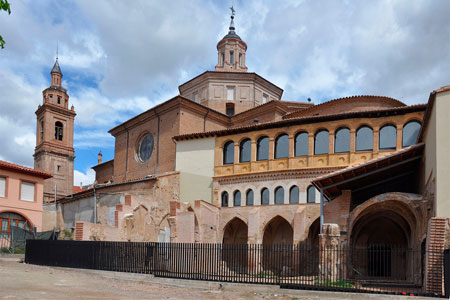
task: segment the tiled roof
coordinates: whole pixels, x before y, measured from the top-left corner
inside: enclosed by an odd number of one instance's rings
[[[73,194],[74,194],[81,192],[86,190],[79,186],[73,186]]]
[[[22,173],[35,176],[41,177],[45,179],[50,178],[53,176],[49,173],[34,169],[30,168],[20,165],[0,160],[0,169],[5,169]]]
[[[260,123],[252,125],[237,127],[206,132],[201,132],[181,135],[173,137],[176,140],[180,140],[204,138],[218,136],[222,136],[265,129],[276,128],[294,125],[312,123],[344,119],[363,117],[368,117],[373,115],[378,116],[382,114],[393,114],[420,111],[425,111],[427,104],[417,104],[417,105],[397,107],[393,108],[387,108],[372,110],[352,112],[340,113],[325,115],[301,117],[281,120],[272,122]]]

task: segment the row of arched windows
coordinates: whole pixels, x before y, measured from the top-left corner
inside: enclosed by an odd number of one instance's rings
[[[299,203],[299,188],[294,185],[289,190],[289,204],[294,204]],[[274,204],[284,204],[284,188],[280,186],[274,190]],[[254,192],[252,189],[248,189],[245,194],[245,206],[254,206]],[[260,191],[261,201],[261,205],[269,205],[269,199],[270,197],[268,188],[264,188]],[[307,203],[315,203],[316,190],[312,185],[307,188]],[[243,206],[241,191],[237,190],[233,194],[233,206]],[[224,191],[221,195],[221,207],[228,207],[230,201],[228,192]]]
[[[379,135],[379,150],[383,150],[396,149],[397,139],[397,129],[395,125],[391,124],[387,124],[380,128]],[[373,129],[369,126],[365,125],[358,128],[356,132],[355,147],[355,151],[369,151],[373,150]],[[350,129],[346,127],[342,127],[335,131],[334,153],[343,153],[350,152]],[[421,127],[421,123],[417,121],[410,121],[403,127],[402,146],[405,147],[415,144],[419,132]],[[329,134],[328,130],[323,129],[316,132],[314,138],[314,155],[329,154]],[[280,134],[275,138],[274,153],[274,158],[287,158],[289,155],[289,138],[288,134]],[[308,132],[300,132],[294,136],[294,156],[308,156]],[[269,160],[269,136],[263,136],[258,139],[256,145],[256,161]],[[239,162],[242,163],[251,161],[251,140],[248,137],[240,142],[239,147]],[[234,164],[234,141],[229,141],[224,144],[223,151],[223,164]]]

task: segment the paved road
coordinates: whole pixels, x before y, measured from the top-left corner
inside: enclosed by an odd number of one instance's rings
[[[219,283],[155,278],[150,275],[135,274],[88,270],[49,267],[23,264],[12,258],[0,257],[0,299],[152,299],[156,300],[165,299],[181,299],[185,300],[194,299],[210,300],[221,299],[284,300],[350,299],[400,299],[404,300],[413,299],[431,299],[429,298],[357,294],[352,294],[309,291],[282,290],[275,286],[236,284],[225,284],[220,287]]]

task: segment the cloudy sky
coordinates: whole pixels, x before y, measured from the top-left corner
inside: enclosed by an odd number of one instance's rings
[[[77,114],[75,122],[75,184],[93,182],[94,174],[90,167],[96,164],[97,154],[101,149],[105,161],[113,158],[114,140],[106,131],[137,114],[178,94],[177,86],[206,70],[213,70],[217,60],[216,44],[227,32],[229,21],[229,7],[232,1],[192,0],[151,1],[147,0],[120,1],[82,0],[76,1],[10,0],[12,13],[0,12],[0,33],[6,41],[5,49],[0,50],[0,138],[3,144],[0,148],[0,159],[29,166],[33,165],[36,123],[34,111],[41,102],[41,91],[50,85],[50,72],[55,59],[56,45],[59,44],[59,60],[63,75],[63,86],[67,88]],[[450,0],[323,1],[319,0],[279,1],[233,0],[236,11],[236,31],[248,45],[246,61],[250,72],[256,72],[284,89],[283,100],[305,101],[309,97],[316,103],[340,97],[361,94],[382,95],[396,98],[408,104],[425,103],[431,90],[450,83]]]

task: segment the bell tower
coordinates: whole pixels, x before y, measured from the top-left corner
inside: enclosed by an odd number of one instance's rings
[[[62,79],[63,75],[58,62],[58,57],[51,71],[51,85],[43,91],[43,104],[39,105],[36,112],[37,120],[36,145],[34,156],[34,168],[40,170],[50,173],[54,176],[44,182],[44,203],[52,202],[54,200],[73,193],[74,155],[73,140],[75,111],[73,105],[69,110],[69,97],[66,89],[62,87]]]
[[[247,72],[247,68],[245,64],[245,57],[247,46],[245,42],[237,35],[235,31],[234,20],[235,11],[233,7],[231,7],[231,19],[228,34],[223,37],[217,44],[218,56],[218,63],[215,67],[215,71],[242,72]]]

